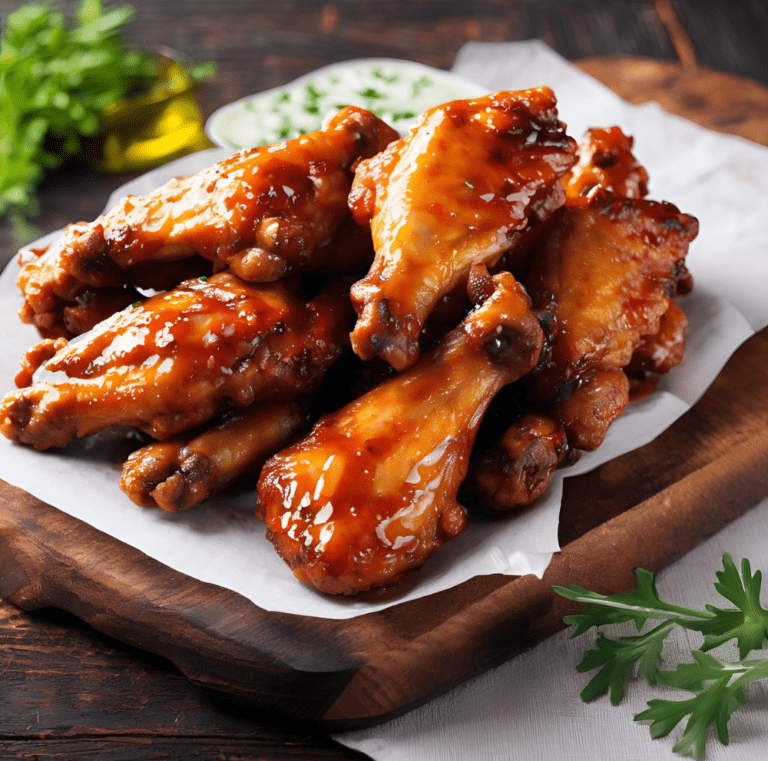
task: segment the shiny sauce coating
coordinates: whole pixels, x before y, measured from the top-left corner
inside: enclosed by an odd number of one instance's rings
[[[566,200],[560,178],[575,162],[576,143],[565,134],[564,127],[557,119],[554,95],[546,87],[516,92],[504,92],[477,99],[451,102],[426,111],[409,135],[357,167],[349,204],[358,223],[370,223],[376,256],[370,272],[352,288],[352,300],[359,317],[352,336],[353,349],[365,360],[379,354],[400,371],[413,363],[418,355],[418,336],[428,316],[441,298],[466,280],[472,265],[494,263],[511,244],[515,234],[534,220],[543,219]]]
[[[458,488],[465,475],[474,438],[483,412],[500,387],[532,369],[544,338],[526,295],[508,272],[495,277],[493,295],[412,368],[381,384],[339,411],[323,417],[306,438],[273,457],[263,468],[258,487],[258,510],[267,521],[268,536],[299,579],[325,592],[350,594],[396,582],[423,562],[442,544],[462,531],[466,521],[464,508],[455,500]]]

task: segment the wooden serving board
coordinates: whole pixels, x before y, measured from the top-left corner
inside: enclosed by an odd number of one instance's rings
[[[444,592],[348,620],[336,621],[264,611],[234,592],[183,575],[16,488],[0,481],[0,595],[27,610],[49,605],[66,609],[116,639],[171,659],[190,680],[264,710],[318,724],[329,730],[368,726],[396,716],[447,691],[559,630],[572,604],[553,594],[550,586],[577,584],[610,593],[634,586],[633,568],[661,569],[728,524],[768,494],[768,327],[743,344],[699,402],[655,441],[589,473],[566,480],[560,526],[561,550],[543,577],[481,576]]]

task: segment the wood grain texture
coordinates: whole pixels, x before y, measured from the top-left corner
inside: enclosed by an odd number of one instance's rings
[[[162,758],[207,761],[274,758],[359,759],[367,758],[305,728],[271,719],[234,705],[225,697],[192,684],[165,659],[130,647],[87,626],[70,614],[50,607],[31,616],[14,605],[0,601],[0,758],[134,761],[138,758]]]
[[[576,61],[580,69],[609,86],[623,98],[636,105],[655,100],[662,108],[716,131],[733,134],[759,143],[768,144],[768,90],[756,81],[698,66],[687,68],[676,62],[667,62],[638,57],[608,57]]]

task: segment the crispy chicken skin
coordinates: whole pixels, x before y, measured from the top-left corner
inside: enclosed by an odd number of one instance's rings
[[[547,87],[516,92],[502,92],[482,98],[448,103],[425,112],[410,133],[375,157],[359,162],[350,197],[350,207],[357,222],[371,226],[376,257],[369,273],[351,289],[352,300],[359,317],[352,335],[353,350],[365,360],[380,355],[399,371],[413,364],[419,355],[419,334],[437,301],[465,281],[473,264],[494,264],[529,223],[544,219],[566,201],[561,178],[575,162],[576,145],[558,121],[555,96]]]
[[[467,471],[469,455],[481,417],[491,399],[501,387],[529,371],[535,365],[544,336],[529,306],[529,298],[509,273],[499,273],[491,283],[493,294],[411,368],[378,386],[339,411],[321,418],[308,436],[266,462],[258,484],[258,512],[266,518],[268,537],[299,579],[326,593],[351,594],[394,583],[426,561],[443,543],[462,532],[466,521],[465,509],[456,501],[457,490]]]
[[[63,308],[74,303],[84,290],[126,283],[126,271],[143,262],[157,262],[199,255],[221,267],[228,266],[242,278],[252,282],[274,281],[294,272],[314,268],[316,251],[321,265],[333,268],[332,258],[323,250],[342,221],[350,216],[347,202],[355,160],[377,154],[398,134],[371,113],[354,107],[345,107],[323,129],[281,144],[242,151],[189,177],[178,178],[142,197],[128,196],[94,222],[73,224],[42,255],[25,255],[17,281],[26,302],[21,318],[64,336]]]
[[[684,262],[689,244],[698,232],[698,221],[693,217],[682,213],[672,204],[641,199],[616,198],[606,191],[598,189],[588,197],[558,212],[529,251],[529,270],[523,281],[546,326],[548,337],[542,361],[531,376],[529,385],[536,399],[557,402],[567,398],[583,380],[595,371],[625,368],[643,337],[658,333],[662,315],[669,309],[669,297],[676,292],[678,276],[686,272]]]
[[[569,199],[585,195],[598,185],[612,192],[615,196],[630,198],[644,198],[648,191],[648,173],[635,157],[632,152],[634,141],[632,137],[625,135],[619,127],[588,129],[579,143],[578,152],[579,160],[564,179],[564,185]]]
[[[347,346],[352,314],[345,286],[332,284],[307,305],[284,284],[248,284],[226,271],[206,279],[195,279],[112,316],[91,332],[71,341],[46,360],[51,344],[38,354],[44,360],[26,388],[7,394],[0,404],[0,431],[10,439],[42,449],[65,446],[73,437],[86,435],[115,424],[132,425],[161,440],[210,420],[224,406],[244,407],[258,400],[289,399],[318,387],[324,371]],[[25,377],[34,368],[26,366]]]
[[[196,255],[179,260],[143,261],[123,269],[104,270],[96,286],[74,280],[66,299],[54,296],[48,300],[49,310],[36,313],[32,305],[36,297],[28,298],[19,311],[21,322],[35,326],[42,338],[70,338],[91,330],[99,322],[136,301],[142,301],[145,297],[139,289],[160,291],[169,289],[188,279],[212,274],[212,263]],[[49,253],[51,247],[40,249],[29,249],[20,253],[19,262],[22,267],[18,280],[25,298],[34,294],[41,295],[45,293],[44,281],[48,278],[57,278],[56,268],[61,264],[60,259]]]
[[[120,486],[133,502],[142,506],[157,506],[168,512],[185,510],[218,493],[233,481],[245,475],[252,475],[255,482],[261,467],[268,458],[293,441],[307,423],[302,403],[297,401],[256,403],[240,411],[230,413],[222,420],[194,436],[185,435],[151,443],[131,453],[123,468]]]
[[[684,311],[670,298],[667,309],[661,317],[659,329],[656,333],[643,337],[636,348],[627,369],[634,372],[650,372],[656,374],[666,374],[683,360],[685,348],[685,338],[688,327],[688,321]]]

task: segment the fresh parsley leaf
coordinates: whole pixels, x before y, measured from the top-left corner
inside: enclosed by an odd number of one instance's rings
[[[100,0],[83,0],[72,21],[68,22],[52,2],[30,3],[19,8],[6,18],[0,41],[0,214],[36,212],[35,191],[46,170],[52,169],[80,151],[82,138],[96,134],[108,109],[119,101],[145,90],[158,73],[157,58],[147,52],[128,50],[120,31],[135,13],[129,4],[105,11]],[[194,81],[212,73],[211,63],[188,68],[188,73]]]
[[[575,584],[569,588],[553,587],[554,591],[562,596],[577,602],[587,603],[580,613],[565,617],[564,623],[577,626],[572,636],[576,637],[591,628],[633,621],[639,632],[646,620],[673,620],[680,625],[689,628],[698,628],[701,622],[712,618],[711,614],[667,603],[661,600],[657,591],[653,574],[643,569],[637,569],[635,573],[636,577],[636,591],[629,593],[620,593],[609,596],[589,591]]]
[[[633,621],[640,632],[646,621],[657,620],[663,622],[644,634],[613,639],[598,631],[595,649],[588,650],[576,670],[584,672],[600,669],[580,694],[585,701],[609,692],[612,704],[618,704],[624,698],[626,682],[636,669],[652,685],[659,683],[693,693],[693,697],[683,700],[649,700],[647,709],[634,717],[638,721],[649,721],[652,738],[665,736],[688,716],[682,739],[674,746],[673,751],[703,759],[709,727],[714,727],[721,742],[728,744],[728,722],[732,714],[745,700],[743,685],[750,681],[768,678],[768,659],[744,659],[750,651],[762,648],[768,636],[768,611],[760,605],[761,571],[752,572],[748,559],[741,562],[741,574],[728,554],[723,556],[723,570],[716,573],[715,590],[737,608],[721,608],[707,604],[703,612],[665,602],[659,596],[652,573],[641,569],[636,570],[637,585],[634,592],[604,595],[573,585],[569,588],[553,587],[555,592],[584,606],[579,613],[565,617],[564,622],[575,626],[574,638],[590,629]],[[704,639],[701,648],[692,651],[693,663],[681,663],[671,672],[660,668],[664,640],[677,627],[701,633]],[[722,662],[707,652],[733,639],[737,641],[740,661]]]
[[[682,739],[672,748],[676,752],[688,754],[700,759],[704,757],[708,728],[713,725],[722,744],[728,745],[728,721],[735,710],[745,702],[743,687],[747,682],[768,677],[768,659],[741,660],[734,662],[723,662],[699,650],[693,650],[692,655],[694,662],[678,664],[674,671],[660,672],[660,681],[670,686],[694,693],[694,697],[682,701],[654,699],[648,702],[649,708],[636,716],[635,721],[651,720],[651,734],[654,738],[667,735],[684,717],[690,716]]]
[[[34,212],[34,192],[45,170],[58,166],[63,159],[78,152],[81,138],[95,133],[99,129],[101,116],[109,105],[142,86],[155,76],[155,65],[150,55],[127,50],[118,30],[131,18],[133,11],[129,6],[103,11],[100,0],[84,0],[77,13],[76,25],[70,27],[51,4],[28,4],[9,14],[0,43],[0,134],[4,135],[0,143],[0,214],[16,209]]]
[[[723,676],[701,692],[689,699],[680,701],[655,699],[648,702],[648,708],[635,717],[636,721],[651,721],[650,732],[653,739],[668,735],[681,720],[690,715],[682,738],[673,748],[674,752],[691,755],[698,759],[704,759],[708,727],[715,725],[721,744],[728,745],[727,723],[733,713],[744,701],[743,692],[728,686],[728,676]]]
[[[713,619],[703,632],[705,636],[702,650],[710,650],[734,638],[737,640],[740,658],[744,659],[750,651],[760,649],[764,641],[768,636],[768,612],[760,604],[760,596],[762,575],[759,570],[752,575],[749,561],[745,558],[742,562],[742,576],[740,576],[731,557],[726,554],[723,559],[724,569],[716,574],[718,581],[714,586],[717,591],[736,606],[737,610],[719,608],[712,605],[706,605],[707,610],[713,614]]]
[[[624,697],[626,680],[633,675],[636,666],[652,686],[657,683],[662,650],[665,639],[674,626],[670,622],[665,622],[646,633],[638,636],[610,639],[599,631],[597,636],[596,649],[587,651],[582,662],[577,667],[577,671],[583,672],[602,667],[581,694],[582,700],[587,701],[609,691],[612,705],[618,705]]]

